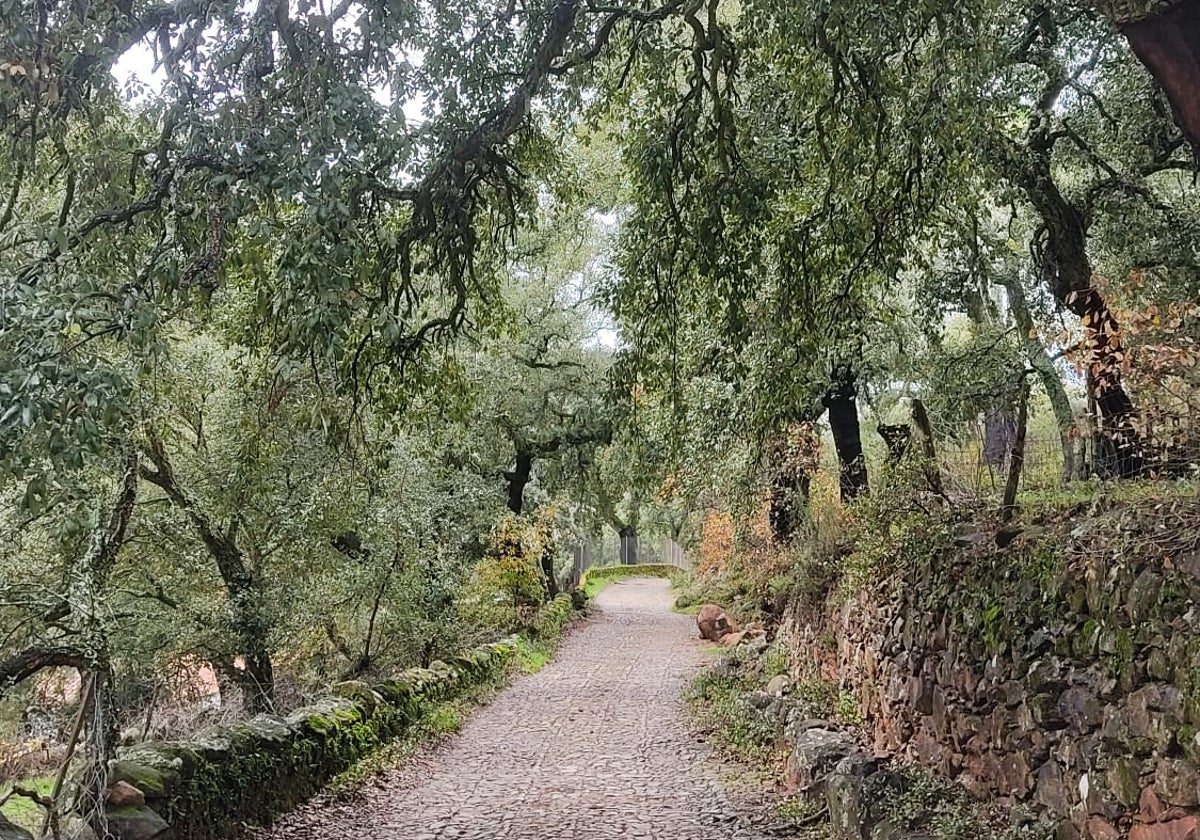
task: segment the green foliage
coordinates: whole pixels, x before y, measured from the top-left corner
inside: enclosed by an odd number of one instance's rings
[[[756,686],[753,680],[739,672],[732,674],[708,668],[689,684],[686,698],[696,720],[717,745],[739,760],[758,766],[765,766],[779,760],[781,746],[779,726],[747,706],[743,695]]]
[[[543,555],[555,553],[553,510],[539,512],[536,518],[524,518],[510,514],[501,518],[491,531],[487,553],[477,564],[459,599],[459,609],[466,618],[478,627],[512,629],[530,623],[537,607],[547,598],[541,564]]]
[[[1052,826],[1033,820],[1024,806],[1018,806],[1007,816],[1001,810],[991,811],[986,804],[973,800],[961,786],[915,766],[899,767],[900,783],[897,790],[890,791],[883,796],[880,808],[890,822],[903,831],[923,832],[949,840],[966,840],[983,837],[992,840],[1047,840],[1055,834]]]

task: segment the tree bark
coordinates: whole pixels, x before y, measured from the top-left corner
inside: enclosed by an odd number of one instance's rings
[[[620,528],[618,532],[620,539],[620,562],[624,565],[634,565],[638,563],[638,533],[635,525],[627,524]]]
[[[81,649],[63,645],[45,644],[31,646],[7,658],[0,663],[0,697],[20,683],[44,669],[58,667],[74,667],[82,672],[97,665],[95,658]]]
[[[778,481],[773,484],[768,502],[768,520],[774,540],[778,543],[787,544],[792,540],[801,521],[808,502],[811,482],[811,475],[796,475],[788,482]]]
[[[523,509],[523,497],[524,491],[531,477],[534,458],[532,453],[518,449],[514,469],[505,473],[504,476],[507,482],[507,507],[513,514],[520,515]]]
[[[888,450],[887,463],[894,468],[903,458],[908,450],[912,435],[911,427],[907,424],[888,425],[880,424],[877,428],[877,432],[884,441]]]
[[[1136,412],[1132,401],[1125,389],[1122,368],[1125,357],[1119,325],[1102,294],[1094,285],[1092,268],[1086,247],[1087,235],[1085,220],[1078,208],[1064,197],[1052,177],[1050,160],[1052,141],[1039,133],[1029,140],[1029,153],[1022,164],[1009,160],[1019,171],[1013,175],[1042,220],[1048,237],[1041,267],[1057,302],[1080,318],[1085,334],[1089,374],[1094,381],[1094,396],[1098,410],[1101,431],[1111,441],[1116,454],[1114,470],[1119,478],[1138,476],[1144,464],[1144,443],[1136,427]]]
[[[1077,477],[1075,458],[1075,443],[1078,433],[1070,401],[1060,375],[1044,346],[1037,338],[1034,324],[1020,279],[1014,276],[1005,276],[1000,281],[1007,291],[1009,308],[1017,328],[1021,333],[1026,357],[1030,365],[1037,374],[1050,402],[1058,430],[1063,460],[1063,480],[1070,481]]]
[[[543,550],[540,560],[541,568],[547,592],[547,600],[551,600],[559,594],[559,588],[554,565],[554,552],[549,550]]]
[[[1118,27],[1128,40],[1135,54],[1151,73],[1167,95],[1178,123],[1191,145],[1196,156],[1200,159],[1200,0],[1179,0],[1165,4],[1141,17],[1116,21]]]
[[[830,425],[839,462],[839,484],[840,496],[844,502],[850,502],[868,489],[868,476],[864,458],[856,399],[856,375],[849,365],[839,367],[834,373],[834,382],[823,398],[823,404],[828,409]]]
[[[1009,470],[1004,493],[1001,516],[1002,522],[1009,522],[1016,511],[1016,498],[1024,461],[1026,433],[1027,434],[1029,386],[1028,381],[1022,376],[1019,398],[1016,436],[1010,453]]]
[[[914,398],[911,402],[912,416],[914,424],[918,430],[922,449],[922,468],[928,485],[931,490],[942,497],[946,496],[937,459],[936,446],[930,421],[922,400]]]

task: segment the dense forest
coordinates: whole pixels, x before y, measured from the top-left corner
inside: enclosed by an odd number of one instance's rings
[[[989,509],[1011,519],[1030,497],[1089,497],[1116,483],[1188,482],[1200,462],[1200,164],[1200,5],[1193,0],[992,0],[788,3],[777,0],[483,0],[257,0],[253,2],[0,0],[0,742],[0,780],[23,777],[21,745],[47,727],[58,741],[85,705],[83,757],[101,767],[119,743],[187,733],[210,721],[294,708],[327,683],[423,664],[509,632],[592,563],[660,559],[665,544],[701,557],[724,539],[772,547],[759,598],[796,584],[796,546],[857,534],[849,519],[900,493],[922,507]]]

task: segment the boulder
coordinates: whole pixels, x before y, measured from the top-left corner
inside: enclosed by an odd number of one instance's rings
[[[826,802],[829,812],[829,828],[831,840],[869,840],[871,826],[868,814],[868,804],[864,791],[866,775],[875,769],[875,764],[863,754],[855,753],[840,760],[826,778],[825,785]]]
[[[99,840],[95,831],[83,818],[77,815],[69,815],[60,826],[61,840]]]
[[[709,641],[718,642],[734,630],[733,624],[723,608],[713,604],[705,604],[700,608],[696,618],[698,629],[701,637]]]
[[[778,697],[787,693],[790,687],[790,682],[787,676],[783,675],[778,675],[770,679],[766,686],[765,690],[767,694]]]
[[[735,647],[746,638],[747,631],[743,631],[731,632],[724,635],[720,640],[720,644],[726,647],[731,648]]]
[[[116,840],[174,840],[175,835],[171,828],[158,813],[146,806],[131,806],[127,807],[108,807],[105,812],[109,834]]]
[[[135,786],[123,780],[118,780],[105,791],[105,800],[108,805],[115,806],[141,806],[146,804],[145,794]]]
[[[791,743],[791,751],[786,762],[785,773],[788,784],[802,792],[821,792],[827,777],[841,760],[856,751],[856,746],[852,738],[845,733],[822,728],[811,728],[796,733],[788,738]]]
[[[0,814],[0,840],[33,840],[31,833],[9,821],[3,814]]]

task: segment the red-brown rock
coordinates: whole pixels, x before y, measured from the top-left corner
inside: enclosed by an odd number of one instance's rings
[[[701,607],[697,615],[697,624],[701,637],[712,642],[719,642],[725,636],[733,631],[733,624],[722,607],[712,604],[706,604]]]
[[[1200,833],[1200,819],[1195,816],[1189,816],[1184,818],[1158,823],[1139,823],[1134,825],[1129,834],[1129,840],[1196,840]]]
[[[1091,840],[1121,840],[1121,832],[1107,820],[1101,817],[1091,817],[1087,823],[1087,832]]]
[[[142,806],[146,804],[145,795],[140,789],[124,781],[117,781],[108,788],[105,793],[105,800],[110,806],[121,807]]]

